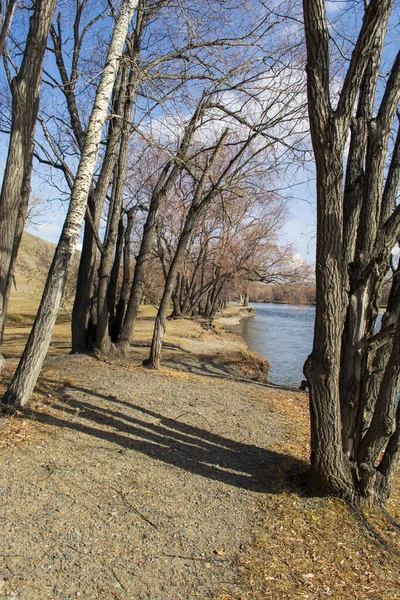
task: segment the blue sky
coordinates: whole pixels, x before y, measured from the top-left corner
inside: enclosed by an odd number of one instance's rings
[[[290,214],[284,230],[284,243],[292,243],[295,250],[308,262],[313,263],[315,254],[315,183],[308,172],[299,170],[296,177],[296,183],[287,194],[290,198],[289,203]],[[54,198],[57,194],[54,188],[44,179],[35,174],[32,181],[32,192],[43,199],[45,213],[40,217],[38,226],[27,228],[33,233],[52,242],[57,242],[59,237],[65,213],[65,206]],[[328,16],[333,19],[351,4],[345,0],[326,1]],[[6,147],[4,143],[0,150],[0,173],[4,167]]]

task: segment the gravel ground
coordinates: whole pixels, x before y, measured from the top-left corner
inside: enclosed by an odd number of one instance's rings
[[[37,403],[29,417],[29,426],[37,432],[30,443],[4,449],[1,454],[0,499],[2,518],[0,522],[0,597],[14,600],[69,599],[165,600],[229,598],[229,594],[244,594],[237,560],[250,542],[257,526],[260,493],[274,493],[276,479],[284,470],[296,468],[294,461],[273,451],[274,444],[286,432],[282,418],[268,408],[268,395],[286,394],[254,383],[234,381],[215,371],[211,377],[168,371],[157,373],[134,367],[101,363],[90,357],[68,356],[49,358],[41,379],[41,397],[47,396],[50,404]],[[58,379],[61,372],[69,381]]]

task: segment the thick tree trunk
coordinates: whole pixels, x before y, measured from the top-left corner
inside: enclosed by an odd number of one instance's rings
[[[26,406],[38,378],[50,341],[72,256],[77,243],[85,212],[88,195],[96,163],[103,128],[112,91],[129,26],[137,5],[137,0],[125,0],[121,8],[113,33],[106,61],[97,91],[87,131],[84,151],[81,158],[72,192],[70,204],[61,236],[54,256],[37,316],[24,351],[13,378],[3,398],[2,402],[5,410]]]
[[[397,322],[400,316],[400,270],[398,267],[393,276],[393,280],[386,310],[382,317],[381,328],[379,333],[371,338],[367,348],[363,375],[362,378],[362,418],[359,422],[359,439],[369,425],[373,414],[382,381],[392,350],[394,333]]]
[[[303,1],[307,47],[307,70],[310,125],[317,172],[317,245],[316,268],[317,299],[313,350],[304,367],[310,388],[312,482],[320,493],[336,495],[353,502],[363,493],[371,493],[369,468],[393,431],[393,393],[398,381],[399,364],[393,353],[385,371],[371,423],[363,441],[365,399],[363,395],[366,359],[377,313],[377,303],[381,284],[394,238],[380,230],[381,217],[391,221],[382,195],[388,139],[399,97],[399,56],[395,61],[377,117],[372,118],[384,37],[393,2],[389,0],[372,0],[365,7],[365,13],[335,110],[331,106],[329,70],[329,29],[323,0]],[[345,145],[350,130],[351,136],[344,193],[342,189]],[[352,112],[358,96],[357,115],[352,119]],[[374,464],[372,469],[374,482],[378,476]],[[387,419],[392,421],[391,428],[387,427]]]
[[[72,352],[84,353],[92,349],[92,341],[89,334],[90,324],[90,316],[94,292],[94,283],[98,253],[98,245],[93,228],[97,232],[99,228],[101,216],[114,169],[118,158],[125,102],[125,87],[127,83],[127,71],[125,67],[121,76],[121,82],[117,77],[114,89],[115,97],[113,104],[113,111],[116,116],[110,123],[105,154],[95,189],[90,192],[88,205],[91,217],[91,222],[86,218],[81,258],[79,266],[77,284],[72,316]],[[76,134],[80,140],[79,128]],[[72,116],[70,121],[74,122]]]
[[[342,434],[343,450],[350,459],[354,460],[357,452],[358,442],[358,424],[360,413],[363,409],[362,386],[364,370],[366,340],[373,333],[378,311],[376,292],[376,278],[373,273],[370,278],[350,294],[345,331],[342,342],[342,353],[340,378]]]
[[[392,351],[387,365],[385,371],[371,422],[367,431],[363,438],[359,448],[358,457],[359,462],[365,472],[373,472],[376,464],[389,439],[395,431],[396,425],[395,421],[396,405],[396,400],[400,382],[400,318],[397,323],[396,331],[393,342]]]
[[[11,133],[0,199],[0,335],[3,330],[6,316],[10,277],[9,272],[18,250],[18,245],[15,240],[18,215],[26,215],[30,192],[30,185],[34,145],[34,136],[39,104],[39,93],[41,85],[42,71],[42,64],[48,35],[56,4],[55,0],[38,0],[35,4],[33,14],[31,18],[24,56],[19,73],[13,80],[11,85],[12,97],[12,114]],[[2,339],[0,339],[0,368],[2,362],[1,349]]]
[[[313,351],[305,364],[305,374],[308,380],[310,389],[312,486],[323,493],[353,499],[353,480],[351,471],[342,450],[342,441],[339,380],[341,360],[341,345],[346,314],[346,282],[347,272],[341,260],[343,248],[342,243],[343,217],[341,212],[342,196],[341,192],[343,169],[340,157],[344,147],[345,138],[339,140],[339,135],[334,126],[327,134],[321,150],[317,147],[315,159],[317,166],[317,238],[316,275],[317,297]],[[328,144],[339,145],[339,158],[327,152]]]
[[[94,192],[89,192],[88,209],[92,215],[91,222],[86,218],[85,223],[82,249],[78,272],[78,276],[72,313],[71,329],[72,339],[72,353],[85,353],[91,348],[90,331],[90,316],[94,293],[94,281],[98,252],[98,248],[93,229],[99,226],[101,212],[99,204],[95,206]]]

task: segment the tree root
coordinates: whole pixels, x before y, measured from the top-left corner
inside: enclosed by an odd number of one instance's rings
[[[17,411],[17,407],[13,404],[5,402],[5,403],[0,402],[0,415],[5,416],[11,416],[15,415]]]
[[[379,508],[381,512],[384,516],[390,523],[390,524],[394,526],[395,528],[400,529],[400,522],[395,519],[388,511],[387,509],[382,506],[379,507]]]
[[[397,552],[369,522],[363,513],[360,506],[359,501],[355,502],[349,503],[349,508],[356,518],[358,522],[361,526],[374,540],[387,551],[392,554],[396,554]]]

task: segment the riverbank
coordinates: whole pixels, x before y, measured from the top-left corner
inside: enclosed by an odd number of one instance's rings
[[[142,368],[141,359],[148,351],[152,320],[151,307],[143,307],[128,361],[105,363],[84,355],[69,355],[68,321],[58,323],[47,359],[32,400],[30,410],[12,418],[0,418],[0,501],[2,505],[0,572],[0,597],[22,600],[69,600],[76,597],[88,600],[261,600],[338,598],[342,600],[389,599],[400,598],[399,561],[371,540],[342,502],[310,497],[304,487],[308,471],[309,439],[307,394],[275,389],[247,378],[234,357],[248,351],[243,341],[219,328],[207,330],[194,321],[169,321],[162,370],[158,373]],[[7,332],[8,365],[1,378],[5,387],[29,327],[25,325]],[[399,493],[396,487],[391,505],[391,512],[400,519]],[[387,524],[382,532],[391,544],[396,544],[396,535]]]
[[[253,317],[255,314],[255,310],[250,307],[245,307],[238,305],[234,304],[230,304],[220,314],[215,317],[215,321],[222,325],[231,326],[235,326],[240,324],[243,319]]]

